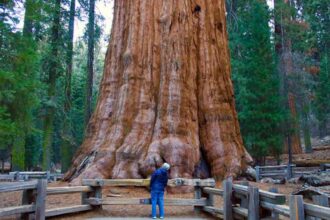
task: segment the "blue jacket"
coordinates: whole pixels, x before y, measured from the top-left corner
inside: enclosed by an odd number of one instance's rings
[[[162,192],[164,191],[166,186],[167,186],[168,178],[168,174],[167,170],[163,168],[159,168],[152,174],[151,179],[150,185],[151,189],[151,191],[155,191]]]

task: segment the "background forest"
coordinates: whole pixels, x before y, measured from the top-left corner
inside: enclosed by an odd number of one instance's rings
[[[64,173],[70,164],[72,156],[83,140],[85,127],[91,115],[97,98],[100,80],[102,75],[106,44],[111,36],[106,35],[111,31],[105,29],[104,18],[95,10],[98,0],[0,0],[0,161],[11,161],[11,170],[28,170],[38,167],[44,169],[61,168]],[[258,163],[263,163],[265,156],[270,155],[277,157],[283,153],[287,153],[287,146],[292,146],[293,153],[312,152],[312,138],[323,138],[330,134],[330,50],[330,4],[328,0],[276,0],[273,8],[264,0],[227,0],[227,27],[230,45],[232,70],[232,78],[235,90],[236,105],[245,146]],[[75,22],[86,23],[83,37],[74,40]],[[109,3],[111,0],[101,0]]]

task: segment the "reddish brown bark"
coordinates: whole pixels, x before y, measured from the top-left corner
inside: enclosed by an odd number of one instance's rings
[[[138,178],[147,177],[154,169],[165,161],[171,164],[170,177],[192,177],[200,167],[202,151],[214,177],[236,176],[251,159],[243,146],[234,104],[233,91],[230,75],[230,67],[225,18],[225,1],[213,0],[194,1],[116,0],[115,7],[112,35],[105,61],[105,68],[96,109],[89,123],[86,137],[74,160],[72,167],[66,176],[67,179],[82,178]]]

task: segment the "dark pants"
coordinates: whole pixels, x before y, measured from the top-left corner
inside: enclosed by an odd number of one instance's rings
[[[158,203],[159,209],[159,213],[160,217],[164,217],[164,191],[151,191],[151,195],[152,211],[152,217],[156,217],[156,207]]]

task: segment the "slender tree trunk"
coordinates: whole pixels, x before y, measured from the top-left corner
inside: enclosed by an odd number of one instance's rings
[[[62,141],[61,150],[61,168],[62,172],[66,172],[69,167],[72,156],[73,149],[73,138],[72,136],[70,116],[71,110],[71,86],[72,70],[73,48],[74,27],[75,13],[75,0],[71,0],[70,7],[69,27],[67,43],[66,64],[65,88],[65,100],[64,107],[65,119],[63,125]]]
[[[25,141],[26,135],[22,128],[18,130],[16,134],[17,136],[13,142],[12,155],[12,162],[11,160],[12,166],[12,170],[15,171],[21,171],[25,169]]]
[[[26,0],[25,3],[25,12],[24,21],[23,32],[23,36],[27,37],[31,37],[32,35],[33,23],[33,19],[32,17],[34,12],[33,11],[33,1],[31,0]]]
[[[285,139],[291,141],[291,143],[285,143],[285,147],[292,146],[292,154],[297,154],[302,153],[301,142],[300,144],[299,125],[296,110],[296,101],[295,95],[291,92],[292,86],[289,77],[293,72],[293,68],[292,45],[291,40],[289,34],[287,33],[286,26],[291,19],[290,15],[282,11],[283,7],[279,4],[283,3],[290,4],[289,0],[276,0],[275,3],[276,16],[275,19],[275,33],[277,41],[276,46],[276,52],[279,59],[279,66],[278,68],[280,76],[280,92],[285,101],[284,105],[288,107],[290,111],[290,120],[288,120],[284,126],[285,133],[292,137]]]
[[[225,0],[212,0],[198,1],[116,0],[111,40],[106,57],[103,77],[96,109],[89,123],[84,142],[74,158],[73,165],[66,175],[66,179],[95,178],[139,178],[146,177],[164,162],[171,163],[170,177],[192,177],[201,162],[201,151],[205,156],[206,163],[210,166],[212,175],[220,178],[235,176],[242,171],[251,160],[242,143],[234,102],[233,88],[230,76],[230,65],[225,16]]]
[[[305,148],[305,152],[307,153],[311,153],[312,151],[311,141],[310,126],[308,114],[309,110],[303,110],[302,115],[303,113],[303,119],[302,117],[303,123],[303,132]]]
[[[5,171],[5,166],[4,168],[5,164],[5,160],[3,158],[1,161],[2,166],[2,170],[1,173],[4,173]]]
[[[227,15],[226,19],[227,21],[227,25],[229,22],[229,24],[233,22],[236,22],[235,18],[236,18],[237,14],[236,16],[237,6],[237,0],[228,0],[230,1],[226,1],[226,9]]]
[[[51,38],[51,55],[48,68],[48,89],[47,93],[48,99],[48,104],[46,107],[46,113],[44,125],[43,149],[42,164],[42,168],[45,170],[49,170],[50,166],[53,140],[54,122],[55,115],[56,111],[56,80],[58,76],[59,65],[58,58],[59,37],[60,25],[60,18],[61,0],[55,0],[54,14],[52,28],[51,33],[52,31]]]
[[[87,76],[86,89],[86,93],[85,120],[86,127],[88,123],[92,113],[92,107],[93,89],[93,85],[94,65],[94,44],[95,24],[95,0],[90,0],[89,3],[89,12],[88,33],[88,49],[87,70]]]
[[[34,30],[35,39],[37,43],[41,40],[42,40],[42,24],[41,26],[42,19],[37,19],[34,21],[34,25],[35,31]],[[34,12],[36,16],[41,18],[42,16],[42,10],[44,6],[44,4],[46,3],[41,0],[35,0],[37,6]]]

